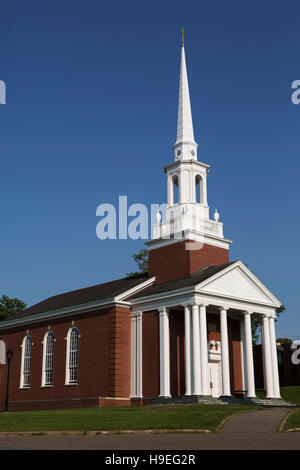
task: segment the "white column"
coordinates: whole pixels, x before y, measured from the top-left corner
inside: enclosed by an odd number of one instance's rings
[[[201,359],[201,383],[202,387],[201,394],[204,395],[210,395],[209,388],[208,357],[208,353],[207,328],[206,309],[206,305],[202,304],[200,307],[200,337]]]
[[[160,343],[160,397],[170,397],[170,358],[169,335],[169,315],[167,309],[163,307],[163,308],[158,309],[159,313],[159,321]]]
[[[273,393],[275,398],[281,398],[280,393],[279,375],[278,370],[277,346],[276,343],[275,322],[274,317],[273,316],[269,318],[270,341],[271,353],[272,365],[273,387]]]
[[[184,306],[184,314],[185,336],[185,395],[192,395],[191,378],[191,323],[191,306]]]
[[[220,316],[221,338],[221,350],[222,372],[222,396],[231,396],[230,385],[230,376],[229,353],[228,339],[227,316],[227,308],[220,308]]]
[[[136,352],[136,316],[131,316],[131,397],[136,397],[136,361],[137,357]]]
[[[270,342],[269,321],[267,316],[263,315],[263,350],[264,354],[265,374],[265,382],[266,398],[274,398],[273,387],[273,377],[272,362]]]
[[[178,202],[185,203],[189,202],[189,172],[187,171],[181,171],[179,175],[180,185],[180,201]]]
[[[169,174],[168,176],[167,181],[167,196],[168,204],[169,206],[174,204],[173,191],[173,185],[172,178]]]
[[[262,316],[261,323],[261,349],[262,359],[263,377],[263,384],[267,383],[266,382],[266,373],[265,360],[264,343],[264,331],[263,318]]]
[[[190,171],[189,173],[189,177],[190,195],[190,202],[195,203],[196,201],[196,188],[195,179],[195,175],[194,171]]]
[[[142,312],[131,316],[131,397],[142,397]]]
[[[200,357],[200,340],[199,317],[199,305],[192,305],[192,333],[193,341],[192,339],[193,347],[193,395],[201,395],[201,380]]]
[[[251,316],[250,312],[244,312],[245,336],[246,363],[247,383],[247,397],[251,398],[256,396],[255,393],[255,386],[254,371],[253,356],[252,335],[251,320]]]
[[[206,176],[202,175],[202,183],[203,187],[202,185],[203,195],[203,202],[201,202],[205,205],[207,205],[207,183]]]
[[[245,336],[245,324],[244,319],[245,318],[241,317],[240,322],[240,328],[241,346],[241,350],[242,368],[243,386],[243,390],[247,390],[248,388],[247,382],[246,365],[246,355]]]
[[[137,371],[137,389],[136,391],[137,397],[142,397],[142,343],[142,314],[141,312],[137,315],[136,334],[136,339],[137,345],[136,349],[137,357],[136,365]]]

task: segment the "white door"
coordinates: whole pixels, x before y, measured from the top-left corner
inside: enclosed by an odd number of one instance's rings
[[[210,392],[213,398],[214,397],[219,397],[221,394],[221,374],[220,361],[209,361],[209,372]]]

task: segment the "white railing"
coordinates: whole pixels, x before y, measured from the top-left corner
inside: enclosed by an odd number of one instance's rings
[[[175,217],[168,220],[162,222],[153,226],[153,239],[162,238],[170,238],[171,234],[173,234],[187,230],[193,230],[202,234],[213,235],[218,237],[223,238],[223,224],[212,220],[208,220],[200,218],[195,215],[180,215],[179,217]]]

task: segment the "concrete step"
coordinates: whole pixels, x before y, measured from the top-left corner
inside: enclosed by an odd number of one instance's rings
[[[263,399],[257,398],[247,398],[241,399],[230,397],[222,398],[221,396],[220,400],[227,402],[225,403],[239,404],[258,405],[262,406],[277,407],[292,407],[296,405],[294,405],[283,400],[284,399],[261,398]]]
[[[176,397],[166,398],[160,397],[155,400],[151,403],[153,404],[163,405],[172,404],[222,404],[218,398],[214,398],[209,396],[205,396],[196,395],[192,396],[188,396]]]
[[[292,407],[296,406],[281,399],[274,399],[244,398],[224,397],[216,398],[209,396],[194,395],[196,396],[191,396],[173,397],[167,398],[159,397],[152,402],[152,404],[161,405],[193,404],[216,404],[220,405],[233,404],[252,405],[256,405],[268,407]]]

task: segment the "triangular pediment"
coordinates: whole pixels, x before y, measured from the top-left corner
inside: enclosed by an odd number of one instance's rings
[[[245,301],[264,304],[271,304],[274,306],[279,306],[280,302],[259,280],[243,263],[239,261],[223,271],[201,283],[197,287],[198,291],[230,298],[239,299]]]

